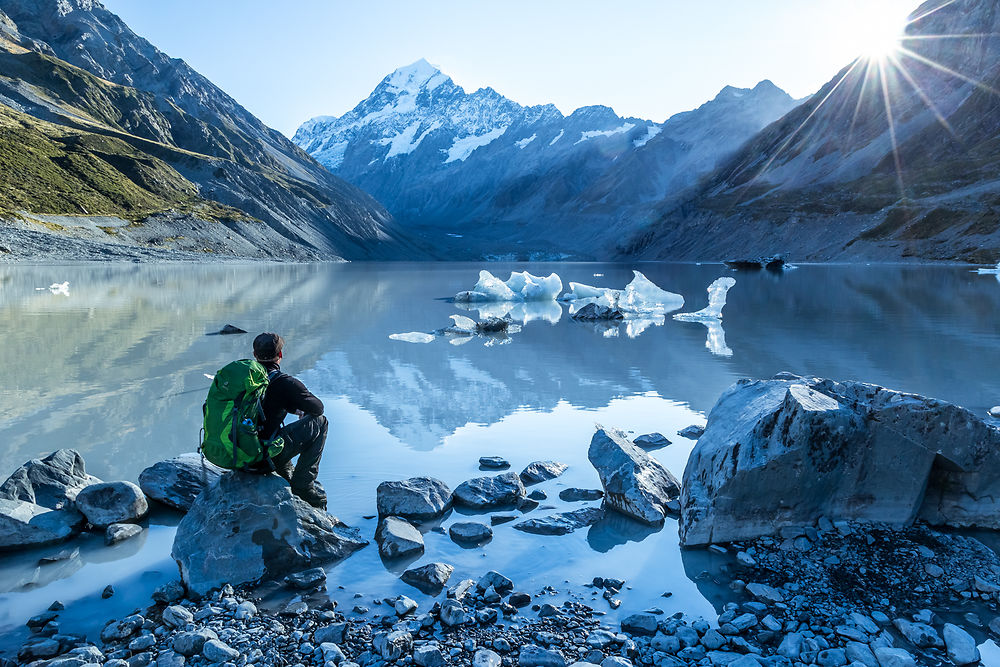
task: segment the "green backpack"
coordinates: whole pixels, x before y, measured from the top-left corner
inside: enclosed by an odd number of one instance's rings
[[[279,372],[274,370],[270,376],[264,367],[256,360],[244,359],[230,363],[216,373],[203,408],[204,420],[200,450],[211,463],[227,469],[241,469],[267,461],[282,451],[285,441],[280,437],[265,441],[258,432],[264,418],[261,403],[270,380]]]

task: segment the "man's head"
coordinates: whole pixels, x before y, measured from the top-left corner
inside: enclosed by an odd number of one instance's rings
[[[282,351],[284,344],[283,338],[277,334],[268,332],[259,334],[253,341],[253,350],[255,359],[260,362],[278,362],[282,357]]]

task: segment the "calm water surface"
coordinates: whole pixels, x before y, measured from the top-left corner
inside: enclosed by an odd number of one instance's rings
[[[526,324],[503,345],[476,338],[458,346],[443,338],[422,345],[388,339],[390,334],[444,328],[453,313],[477,316],[444,299],[475,284],[479,264],[0,266],[0,475],[62,446],[82,452],[89,472],[107,480],[134,480],[148,464],[196,449],[202,404],[211,374],[230,360],[249,356],[252,335],[267,329],[287,338],[283,369],[300,377],[324,402],[332,425],[320,476],[330,495],[330,511],[373,539],[376,485],[382,480],[430,474],[454,486],[478,474],[480,455],[504,455],[517,471],[535,459],[555,459],[571,465],[565,476],[538,486],[550,497],[534,515],[586,506],[559,501],[557,492],[566,486],[601,487],[585,453],[596,422],[641,434],[658,430],[675,442],[652,453],[679,478],[693,443],[673,434],[688,424],[702,424],[720,392],[740,377],[765,377],[781,371],[867,381],[952,401],[980,413],[1000,402],[999,283],[960,267],[889,267],[805,266],[783,273],[732,273],[720,265],[609,264],[489,265],[503,279],[510,270],[555,271],[568,281],[621,288],[636,267],[657,284],[686,298],[685,311],[704,307],[708,283],[722,275],[735,275],[721,331],[675,321],[613,329],[572,321],[559,303],[518,307],[511,314]],[[621,614],[653,607],[711,617],[729,593],[706,576],[725,559],[700,550],[679,551],[674,521],[658,531],[615,517],[589,529],[559,537],[528,536],[502,524],[486,547],[464,550],[439,531],[426,533],[426,554],[414,562],[383,564],[374,544],[329,570],[329,592],[348,610],[357,591],[369,600],[404,592],[422,603],[427,599],[395,578],[403,569],[438,560],[456,565],[455,581],[497,568],[528,592],[608,575],[627,579]],[[23,622],[58,598],[68,606],[61,618],[64,630],[94,633],[105,620],[147,604],[151,589],[177,576],[169,552],[178,515],[157,509],[142,536],[108,549],[97,535],[57,547],[0,556],[0,649],[24,638]],[[80,552],[62,563],[37,566],[39,556],[69,547]],[[205,336],[228,322],[249,330],[251,335]],[[69,280],[68,294],[39,289]],[[102,601],[101,590],[114,584],[116,596]],[[440,526],[465,518],[453,513]]]

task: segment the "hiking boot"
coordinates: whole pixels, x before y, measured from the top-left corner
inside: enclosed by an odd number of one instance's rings
[[[325,511],[327,507],[327,498],[325,492],[316,483],[308,487],[300,488],[292,488],[292,493],[313,507]]]

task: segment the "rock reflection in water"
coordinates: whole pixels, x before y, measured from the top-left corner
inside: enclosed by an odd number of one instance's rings
[[[676,523],[672,520],[661,526],[653,526],[642,523],[612,510],[606,510],[602,519],[590,527],[587,536],[587,541],[591,548],[600,553],[606,553],[619,546],[632,542],[640,542],[663,529],[676,530]]]

